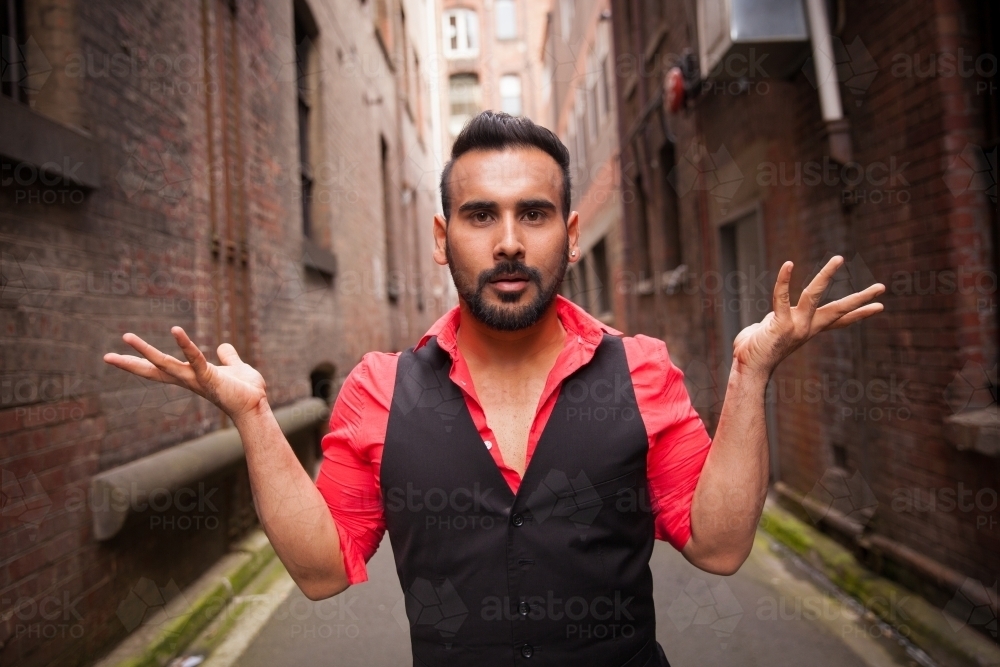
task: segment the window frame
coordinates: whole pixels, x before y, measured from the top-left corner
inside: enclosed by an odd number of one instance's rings
[[[481,27],[479,23],[479,14],[473,9],[462,7],[448,9],[442,12],[442,51],[446,59],[474,58],[479,56]],[[451,39],[455,39],[456,46],[451,48]],[[455,25],[451,26],[451,18],[455,18]],[[473,31],[468,29],[474,25]]]
[[[453,94],[456,88],[453,82],[461,78],[466,78],[470,80],[475,79],[474,92],[471,103],[476,111],[467,115],[463,125],[480,110],[482,106],[481,97],[482,83],[478,74],[474,72],[468,72],[464,71],[450,74],[448,78],[448,131],[452,137],[457,136],[458,132],[454,130],[453,122],[456,117],[458,117],[455,113],[455,101]],[[460,103],[465,104],[470,104],[469,100],[461,100]]]
[[[516,0],[494,0],[494,22],[495,36],[497,40],[513,40],[519,38],[519,32],[517,22],[517,5]],[[510,19],[510,32],[501,32],[501,13],[500,9],[501,5],[509,7]]]
[[[501,76],[499,82],[499,89],[501,104],[501,110],[513,116],[522,116],[524,111],[523,96],[523,83],[519,74],[515,73],[508,73]],[[509,81],[516,81],[517,85],[517,113],[510,112],[507,107],[507,100],[513,98],[513,95],[504,95],[504,80]]]

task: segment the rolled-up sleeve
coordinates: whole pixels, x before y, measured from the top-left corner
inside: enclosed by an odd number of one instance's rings
[[[691,535],[691,510],[695,490],[711,445],[711,439],[700,417],[693,407],[685,385],[682,371],[671,362],[665,342],[643,335],[625,338],[628,361],[637,402],[648,436],[647,476],[657,539],[667,541],[678,550],[683,549]]]
[[[331,412],[329,433],[322,439],[323,459],[317,479],[317,486],[325,500],[337,527],[346,572],[351,585],[367,580],[367,562],[375,553],[385,532],[385,523],[379,483],[381,456],[395,371],[396,356],[382,353],[368,353],[350,373],[342,386]]]

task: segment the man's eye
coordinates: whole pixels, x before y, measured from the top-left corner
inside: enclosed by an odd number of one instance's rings
[[[526,212],[525,217],[530,221],[539,221],[542,219],[542,215],[541,211],[535,210]]]
[[[489,220],[489,213],[484,211],[479,211],[473,214],[474,220],[478,222],[485,222]]]

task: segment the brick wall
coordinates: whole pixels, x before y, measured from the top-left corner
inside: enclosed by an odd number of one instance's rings
[[[631,330],[664,337],[676,363],[686,371],[696,406],[714,428],[725,384],[724,299],[709,277],[723,274],[719,227],[745,214],[756,215],[765,259],[767,311],[775,272],[783,260],[794,260],[793,301],[820,264],[834,254],[843,254],[849,265],[837,275],[844,289],[858,290],[877,280],[887,284],[884,313],[861,326],[825,334],[788,358],[774,375],[772,389],[777,478],[800,493],[827,503],[838,474],[851,479],[854,517],[872,530],[990,586],[1000,570],[1000,513],[997,508],[998,458],[956,449],[945,436],[944,421],[956,408],[946,400],[947,392],[962,388],[959,372],[991,369],[997,360],[996,271],[993,255],[996,201],[979,185],[953,180],[964,152],[987,146],[985,108],[990,99],[988,78],[975,73],[976,61],[988,72],[997,59],[982,48],[976,2],[894,3],[846,2],[845,23],[834,37],[850,60],[839,72],[856,76],[840,88],[853,142],[853,162],[846,170],[831,162],[815,88],[801,68],[786,79],[751,77],[746,91],[726,84],[707,86],[693,105],[677,114],[661,116],[657,108],[643,124],[641,114],[656,98],[666,70],[687,47],[697,52],[696,29],[681,5],[665,5],[663,36],[647,11],[639,29],[628,18],[638,2],[613,2],[622,137],[623,171],[628,188],[665,141],[665,132],[673,135],[677,159],[673,189],[680,197],[681,255],[690,275],[684,289],[674,294],[629,294]],[[640,247],[637,207],[627,205],[624,233],[632,266]],[[662,200],[653,194],[647,215],[662,216]],[[960,54],[972,55],[964,75],[954,69]],[[646,53],[637,56],[637,34]],[[965,281],[958,290],[946,281]]]
[[[38,112],[87,133],[94,141],[101,186],[87,191],[63,180],[47,186],[26,167],[7,161],[0,196],[0,248],[4,280],[0,305],[3,345],[0,451],[4,499],[0,544],[0,663],[22,665],[87,664],[134,627],[134,618],[120,606],[143,577],[165,590],[191,582],[255,522],[245,470],[238,467],[191,489],[203,503],[199,510],[148,512],[107,544],[93,540],[87,490],[92,475],[224,426],[218,410],[180,390],[138,380],[101,362],[104,351],[131,352],[119,339],[128,330],[173,353],[170,325],[181,325],[208,353],[227,340],[266,376],[272,406],[284,405],[312,394],[310,372],[323,369],[338,383],[367,350],[408,347],[448,305],[447,275],[430,262],[430,220],[437,208],[432,119],[401,106],[404,42],[411,61],[424,63],[409,94],[415,108],[419,88],[425,97],[434,44],[428,36],[424,2],[404,3],[409,40],[401,40],[400,3],[387,3],[397,27],[391,48],[380,45],[370,2],[309,3],[318,29],[312,153],[315,242],[339,260],[335,278],[304,267],[293,2],[187,1],[124,6],[107,2],[27,2],[28,25],[44,55],[30,98]],[[388,245],[397,248],[396,267],[408,277],[397,304],[386,296]],[[382,178],[381,138],[388,144],[388,178]],[[383,223],[383,201],[390,202],[390,224]]]

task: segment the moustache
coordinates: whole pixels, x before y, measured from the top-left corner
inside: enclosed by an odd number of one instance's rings
[[[513,276],[527,279],[541,287],[542,277],[541,272],[537,269],[516,261],[505,261],[498,264],[491,269],[484,271],[479,275],[478,282],[478,289],[482,290],[488,282],[492,282],[498,279]]]

